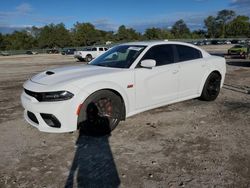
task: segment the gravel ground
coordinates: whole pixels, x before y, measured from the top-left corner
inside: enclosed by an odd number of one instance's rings
[[[228,60],[227,71],[225,83],[231,87],[223,88],[217,100],[213,102],[206,102],[195,99],[145,112],[132,117],[123,122],[109,135],[98,138],[78,135],[78,132],[61,134],[53,134],[43,133],[30,126],[24,121],[22,116],[23,110],[20,103],[20,97],[23,82],[36,73],[49,68],[65,65],[80,64],[80,62],[76,62],[72,56],[52,55],[24,55],[20,56],[0,57],[0,130],[1,134],[0,139],[0,187],[46,188],[69,187],[176,187],[250,187],[250,95],[243,92],[250,88],[250,61],[242,60]],[[216,53],[226,51],[225,46],[216,51]],[[214,51],[215,47],[208,46],[207,50]]]

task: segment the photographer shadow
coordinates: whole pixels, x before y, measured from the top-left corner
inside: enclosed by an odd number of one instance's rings
[[[114,188],[119,187],[120,181],[109,143],[109,138],[110,134],[109,123],[108,119],[99,116],[97,107],[92,103],[87,107],[87,118],[84,122],[80,123],[79,130],[79,136],[76,143],[77,148],[75,154],[72,164],[65,186],[65,188],[79,187],[100,187],[104,188],[107,187]],[[76,186],[74,186],[74,182],[78,182]]]

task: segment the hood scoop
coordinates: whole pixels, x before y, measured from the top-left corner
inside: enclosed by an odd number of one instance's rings
[[[54,72],[50,71],[46,71],[46,75],[51,75],[56,74]]]

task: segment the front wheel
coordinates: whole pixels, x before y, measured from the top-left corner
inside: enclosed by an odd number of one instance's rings
[[[84,102],[80,112],[79,118],[81,119],[79,125],[80,131],[82,131],[86,134],[97,135],[102,135],[109,134],[119,123],[122,118],[122,111],[123,103],[120,97],[112,92],[107,90],[102,90],[97,92],[96,92],[89,96]]]
[[[200,97],[200,99],[207,101],[212,101],[216,99],[219,94],[220,90],[221,81],[221,77],[218,73],[214,72],[212,72],[208,77],[204,85],[202,93]]]

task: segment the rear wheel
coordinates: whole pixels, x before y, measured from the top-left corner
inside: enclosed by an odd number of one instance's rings
[[[218,73],[214,72],[212,72],[208,77],[204,85],[202,93],[200,98],[203,100],[208,101],[212,101],[216,99],[219,94],[220,90],[221,81],[221,77]]]
[[[98,135],[104,135],[110,133],[119,123],[122,118],[122,113],[123,103],[120,97],[118,96],[114,93],[110,91],[106,90],[102,90],[97,92],[96,92],[87,98],[85,102],[84,102],[80,112],[79,118],[81,119],[79,126],[80,126],[80,131],[84,132],[85,134]]]
[[[90,54],[85,57],[86,62],[89,62],[93,59],[91,55]]]

